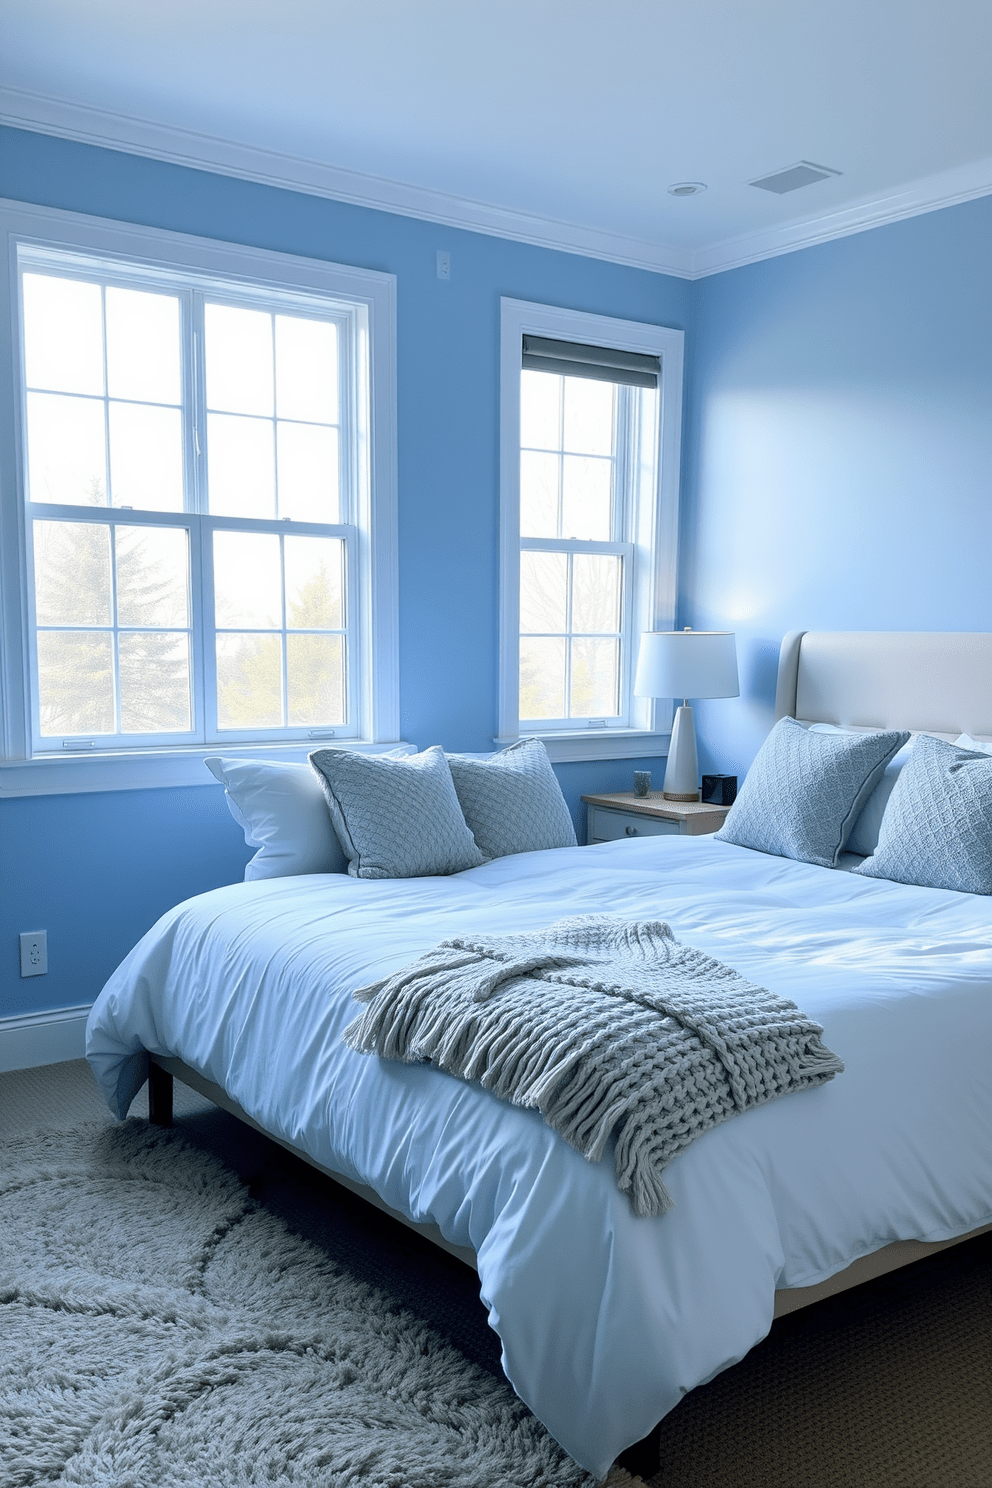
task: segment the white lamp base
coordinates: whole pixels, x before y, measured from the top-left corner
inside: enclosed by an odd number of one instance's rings
[[[663,798],[671,801],[694,802],[699,800],[699,771],[693,715],[691,707],[684,703],[676,711],[671,737],[666,771],[663,786]]]

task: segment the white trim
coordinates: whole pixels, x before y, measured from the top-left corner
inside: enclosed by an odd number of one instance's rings
[[[226,744],[198,745],[180,749],[154,749],[0,762],[0,800],[11,797],[217,785],[202,761],[208,756],[306,763],[309,751],[319,746],[319,740],[276,745]],[[415,753],[415,746],[402,739],[373,741],[349,739],[326,739],[323,744],[367,754],[380,754],[399,749]]]
[[[987,157],[921,179],[829,214],[721,240],[693,249],[527,212],[387,179],[91,106],[5,86],[0,89],[0,123],[24,129],[365,207],[692,280],[984,196],[992,193],[992,159]]]
[[[0,277],[0,315],[13,320],[17,243],[27,241],[141,261],[157,268],[178,269],[276,291],[316,292],[352,306],[362,325],[357,339],[360,355],[369,357],[371,378],[356,379],[369,389],[360,462],[367,473],[362,482],[358,579],[363,680],[359,741],[341,739],[342,746],[391,748],[399,741],[398,527],[396,427],[396,280],[390,274],[0,199],[3,253],[8,256],[9,272]],[[28,634],[19,554],[24,550],[24,510],[17,473],[19,438],[4,438],[0,476],[4,497],[0,520],[4,601],[4,730],[0,769],[0,795],[60,793],[199,783],[204,753],[267,752],[267,745],[245,741],[83,755],[28,758],[23,639]],[[6,431],[16,430],[19,405],[15,357],[0,362],[0,399]],[[305,758],[306,740],[295,743]]]
[[[519,513],[521,336],[528,333],[660,356],[662,367],[658,405],[656,488],[646,531],[642,514],[636,523],[635,546],[654,552],[653,574],[645,592],[635,601],[633,631],[673,628],[675,618],[683,383],[684,333],[676,329],[502,297],[500,340],[500,423],[499,648],[498,735],[504,744],[519,737]],[[550,755],[555,760],[621,758],[667,751],[669,706],[653,700],[635,700],[634,729],[607,728],[566,734],[533,732],[549,746],[556,739],[570,752]],[[630,747],[636,736],[646,741],[643,748]],[[648,740],[665,742],[661,751]]]
[[[83,1058],[85,1051],[85,1028],[91,1005],[87,1004],[51,1011],[0,1018],[0,1072],[8,1072]]]
[[[552,763],[562,763],[635,758],[664,758],[668,753],[670,734],[645,730],[615,729],[581,733],[540,735]],[[496,738],[494,742],[499,749],[517,742],[517,736]]]
[[[818,218],[795,222],[717,242],[693,252],[691,278],[696,279],[792,252],[992,194],[992,158],[986,158],[924,178],[883,196],[869,198]]]
[[[636,236],[562,220],[334,166],[303,157],[273,151],[124,114],[9,87],[0,88],[0,123],[246,180],[552,249],[684,278],[693,277],[690,251]]]

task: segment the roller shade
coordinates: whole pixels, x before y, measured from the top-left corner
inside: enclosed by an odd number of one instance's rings
[[[660,358],[652,355],[555,340],[524,334],[522,340],[522,369],[650,388],[655,388],[659,385],[661,367]]]

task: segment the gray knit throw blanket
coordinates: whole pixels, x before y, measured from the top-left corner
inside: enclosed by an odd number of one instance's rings
[[[506,935],[466,935],[447,940],[399,972],[354,993],[368,1008],[343,1034],[349,1047],[401,1061],[429,1061],[516,1104],[539,1110],[547,1123],[591,1162],[599,1161],[614,1137],[616,1176],[636,1215],[659,1215],[673,1205],[661,1174],[668,1163],[697,1136],[728,1117],[790,1092],[821,1084],[844,1069],[840,1060],[821,1043],[822,1029],[789,1000],[748,982],[731,968],[675,940],[667,924],[585,916],[564,919],[538,932]]]

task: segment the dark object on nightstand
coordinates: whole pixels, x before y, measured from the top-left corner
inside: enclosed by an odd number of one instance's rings
[[[701,800],[705,803],[729,806],[734,803],[737,793],[737,776],[718,774],[716,775],[702,775],[702,785]]]

